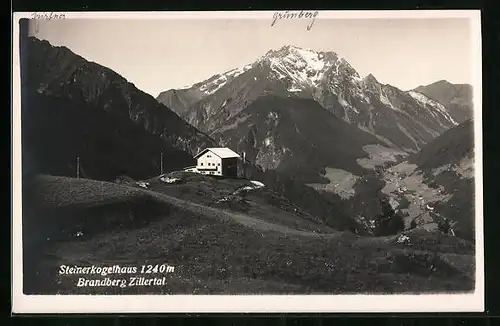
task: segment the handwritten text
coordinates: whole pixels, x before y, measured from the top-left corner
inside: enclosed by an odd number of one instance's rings
[[[306,27],[308,31],[311,30],[312,27],[318,14],[318,11],[306,11],[294,12],[287,11],[283,12],[275,12],[273,16],[273,21],[272,19],[271,27],[275,26],[278,21],[284,19],[306,19],[310,20],[310,23]]]
[[[31,14],[31,18],[33,19],[44,20],[55,20],[66,19],[66,15],[63,13],[57,13],[51,12],[47,13],[43,12],[36,12]]]

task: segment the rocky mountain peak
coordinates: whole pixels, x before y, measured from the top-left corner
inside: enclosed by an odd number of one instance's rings
[[[271,77],[281,80],[287,80],[291,82],[290,92],[298,91],[310,87],[318,87],[321,83],[328,82],[332,79],[351,77],[355,79],[359,78],[358,73],[351,67],[347,61],[334,52],[329,52],[319,51],[297,47],[292,45],[286,45],[277,50],[270,50],[262,57],[258,61],[269,67],[273,73]]]
[[[311,64],[311,63],[319,61],[335,61],[339,59],[338,54],[332,51],[325,52],[323,51],[318,51],[306,48],[302,48],[297,46],[291,45],[286,45],[276,50],[272,50],[268,51],[264,57],[266,58],[283,59],[289,57],[293,57],[297,59],[301,59],[306,61]]]
[[[366,84],[379,84],[378,80],[370,73],[371,74],[368,74],[364,79],[363,77],[363,82]]]
[[[382,85],[375,77],[375,76],[370,73],[365,77],[362,79],[361,83],[363,88],[366,90],[378,92],[382,91],[381,90]]]

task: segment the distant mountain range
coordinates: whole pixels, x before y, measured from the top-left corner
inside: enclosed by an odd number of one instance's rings
[[[380,84],[372,74],[361,80],[355,69],[335,52],[321,52],[290,46],[285,46],[277,50],[272,50],[254,62],[233,70],[213,76],[186,89],[168,90],[159,94],[156,100],[169,106],[188,122],[210,135],[234,125],[236,115],[244,116],[247,107],[261,97],[270,95],[284,98],[313,100],[338,118],[376,136],[384,145],[415,152],[424,144],[433,139],[444,131],[458,124],[442,104],[417,91],[403,91],[393,86]]]
[[[472,101],[473,91],[472,86],[468,84],[453,84],[445,80],[441,80],[425,86],[420,86],[415,89],[415,91],[419,92],[431,98],[445,106],[454,120],[460,123],[472,118],[473,114],[473,105]]]

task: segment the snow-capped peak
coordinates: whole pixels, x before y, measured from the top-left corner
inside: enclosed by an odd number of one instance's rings
[[[292,45],[287,45],[275,50],[271,50],[261,57],[255,62],[213,76],[199,83],[184,88],[196,88],[201,93],[205,95],[212,95],[222,87],[256,65],[263,64],[271,69],[272,73],[271,78],[275,78],[279,80],[284,80],[291,81],[288,91],[293,92],[299,92],[310,87],[317,87],[323,83],[338,79],[344,79],[346,76],[356,82],[360,81],[358,73],[350,66],[348,62],[341,57],[337,53],[330,51],[326,52],[303,48]]]
[[[326,63],[329,62],[336,61],[340,59],[337,53],[333,52],[326,52],[303,48],[291,45],[287,45],[277,50],[270,50],[264,57],[264,59],[288,59],[297,61],[301,61],[309,66],[314,69],[319,70],[323,69]]]
[[[316,87],[327,77],[345,75],[345,70],[354,79],[359,78],[359,76],[349,64],[335,52],[325,52],[306,49],[291,45],[287,45],[277,50],[268,51],[265,56],[259,59],[259,62],[267,63],[278,79],[291,79],[292,83],[291,90],[296,91],[305,87]]]

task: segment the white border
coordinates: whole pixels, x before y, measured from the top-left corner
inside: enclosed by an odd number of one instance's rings
[[[20,89],[19,44],[19,18],[30,18],[32,13],[13,13],[13,94],[12,135],[13,145],[12,152],[13,228],[12,308],[12,313],[152,313],[257,312],[341,312],[349,313],[368,312],[473,312],[484,311],[484,253],[483,222],[482,141],[482,83],[480,10],[414,10],[412,11],[320,11],[316,19],[363,19],[372,18],[389,19],[469,18],[471,22],[471,32],[475,46],[473,50],[474,88],[475,189],[476,203],[475,207],[476,221],[476,290],[470,294],[396,295],[199,295],[120,295],[112,296],[80,295],[23,295],[22,290],[22,263],[21,150]],[[235,12],[64,12],[66,19],[241,19],[272,19],[273,11],[237,11]]]

